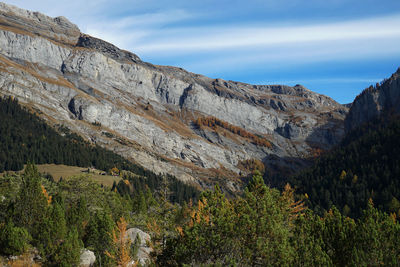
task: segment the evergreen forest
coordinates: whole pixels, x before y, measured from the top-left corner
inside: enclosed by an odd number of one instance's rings
[[[386,115],[353,130],[347,134],[339,146],[318,158],[312,167],[288,179],[289,183],[295,188],[297,193],[307,196],[306,202],[309,207],[322,214],[334,205],[347,216],[358,217],[362,215],[362,209],[366,208],[369,199],[373,200],[376,207],[389,213],[395,213],[399,216],[400,210],[400,117]]]

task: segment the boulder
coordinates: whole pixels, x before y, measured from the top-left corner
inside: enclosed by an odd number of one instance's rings
[[[87,249],[83,249],[81,250],[80,261],[80,267],[89,267],[93,266],[96,259],[94,252],[91,251]]]
[[[132,245],[139,236],[140,240],[139,247],[137,254],[137,259],[141,265],[146,265],[150,260],[150,254],[153,250],[149,245],[151,241],[151,238],[149,234],[137,228],[131,228],[127,230],[127,234],[132,243]]]

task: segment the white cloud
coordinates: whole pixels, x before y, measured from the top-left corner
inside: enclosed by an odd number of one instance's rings
[[[353,78],[331,78],[313,79],[309,79],[289,80],[285,80],[263,81],[256,83],[259,84],[302,84],[317,83],[321,84],[332,83],[338,84],[343,83],[347,84],[350,83],[366,83],[373,84],[382,81],[382,79],[380,78],[361,78],[355,77]]]
[[[175,9],[171,9],[161,12],[147,13],[145,14],[128,16],[121,18],[104,20],[100,22],[88,22],[85,26],[84,30],[86,33],[108,41],[115,44],[120,47],[126,49],[132,48],[132,44],[140,40],[150,37],[150,39],[159,35],[162,28],[169,24],[186,20],[195,17],[195,14],[190,14],[183,10]]]
[[[235,27],[229,26],[223,27],[219,26],[203,28],[183,28],[164,31],[160,36],[156,34],[150,43],[137,40],[133,40],[132,45],[135,45],[136,50],[143,53],[152,52],[160,52],[164,51],[173,52],[209,51],[231,49],[251,48],[258,47],[288,45],[296,45],[304,43],[309,43],[375,39],[400,37],[400,15],[395,16],[386,17],[316,25],[311,25],[284,27],[245,27],[247,26]]]
[[[245,69],[253,64],[283,64],[306,63],[322,61],[373,58],[385,57],[395,55],[400,55],[400,14],[389,16],[330,23],[284,26],[278,27],[239,25],[218,25],[191,27],[182,26],[186,20],[189,20],[195,16],[180,10],[166,10],[165,12],[125,18],[120,20],[90,25],[88,33],[107,40],[123,48],[136,53],[144,59],[149,58],[153,61],[156,59],[167,58],[192,71],[203,73],[217,72],[221,67],[227,70],[240,68]],[[200,16],[196,17],[201,20]]]
[[[141,57],[156,63],[162,60],[168,64],[176,64],[195,72],[210,74],[221,69],[227,70],[249,69],[259,66],[267,69],[273,66],[329,61],[400,56],[400,14],[336,22],[314,22],[291,24],[287,20],[285,26],[278,26],[259,21],[242,22],[238,20],[233,24],[214,23],[207,26],[200,26],[211,22],[203,9],[194,14],[180,6],[167,5],[163,8],[159,8],[159,2],[151,0],[117,0],[113,1],[99,0],[89,0],[83,1],[73,0],[56,3],[52,0],[16,0],[7,2],[25,8],[37,10],[52,16],[63,15],[79,26],[82,31],[112,43],[122,48],[136,53]],[[123,5],[131,7],[131,11],[124,13]],[[214,10],[213,17],[224,11]],[[111,13],[125,14],[113,18]]]

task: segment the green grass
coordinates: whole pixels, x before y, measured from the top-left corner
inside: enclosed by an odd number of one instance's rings
[[[88,168],[79,167],[75,166],[60,165],[52,164],[42,164],[37,166],[39,172],[44,173],[48,173],[53,176],[55,181],[59,181],[60,178],[67,179],[72,176],[84,175],[88,175],[92,180],[100,184],[111,187],[114,181],[118,182],[122,178],[118,176],[105,175],[101,175],[102,171],[98,170],[94,170],[89,173],[87,172]],[[22,171],[17,172],[9,171],[9,173],[21,173]],[[4,175],[4,173],[0,173],[0,176]]]

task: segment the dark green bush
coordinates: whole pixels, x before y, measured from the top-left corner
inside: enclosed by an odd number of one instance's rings
[[[0,250],[2,254],[9,255],[20,255],[24,253],[29,247],[29,243],[32,239],[30,235],[26,229],[22,227],[16,227],[12,222],[8,222],[7,224],[3,226],[0,230]]]

